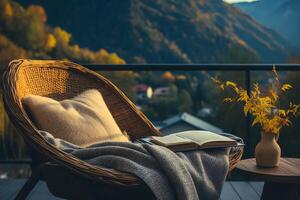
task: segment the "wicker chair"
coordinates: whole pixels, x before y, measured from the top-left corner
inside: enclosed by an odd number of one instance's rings
[[[91,165],[79,159],[56,148],[44,140],[22,106],[21,99],[26,95],[33,94],[50,97],[59,100],[72,97],[88,89],[95,88],[99,90],[103,96],[105,101],[121,130],[126,131],[132,140],[151,135],[160,135],[160,133],[152,124],[118,88],[107,79],[95,72],[73,63],[65,61],[45,61],[23,60],[16,60],[11,62],[4,76],[3,82],[4,102],[6,110],[11,121],[18,131],[24,138],[29,148],[32,159],[32,174],[15,199],[25,199],[28,194],[39,180],[45,180],[50,191],[56,196],[72,199],[94,199],[101,197],[105,199],[117,199],[124,196],[136,199],[140,197],[154,199],[154,196],[142,180],[133,175],[112,169],[103,168]],[[230,170],[232,170],[236,164],[241,158],[244,148],[240,148],[230,154]]]

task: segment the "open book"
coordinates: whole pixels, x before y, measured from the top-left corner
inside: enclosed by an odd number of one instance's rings
[[[218,134],[207,131],[183,131],[185,132],[181,132],[161,137],[157,136],[153,136],[149,139],[152,143],[166,147],[174,151],[184,151],[196,149],[213,148],[226,147],[237,146],[238,144],[236,141],[228,137],[223,136]]]

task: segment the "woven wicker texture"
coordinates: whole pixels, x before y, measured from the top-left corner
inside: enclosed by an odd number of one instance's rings
[[[108,80],[104,77],[93,71],[87,69],[77,64],[65,61],[47,61],[25,60],[16,60],[11,62],[3,78],[4,104],[10,119],[20,134],[22,134],[26,141],[34,150],[40,154],[44,161],[49,161],[66,168],[80,175],[105,183],[116,184],[126,186],[135,186],[144,184],[138,178],[130,174],[121,172],[116,170],[97,167],[80,160],[71,155],[60,150],[45,141],[27,115],[21,103],[21,99],[28,94],[32,94],[50,97],[59,100],[67,98],[71,98],[88,89],[98,89],[101,93],[111,113],[122,131],[126,131],[132,140],[143,137],[153,135],[160,135],[160,133],[152,124],[120,90]],[[231,171],[241,158],[243,151],[242,147],[230,154],[230,169]]]

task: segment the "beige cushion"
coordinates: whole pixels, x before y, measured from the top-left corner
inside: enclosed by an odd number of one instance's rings
[[[62,101],[57,101],[51,98],[34,95],[29,95],[23,98],[23,104],[33,119],[34,122],[39,129],[47,131],[57,138],[63,139],[77,145],[83,146],[87,146],[102,140],[108,140],[129,142],[128,138],[124,136],[116,123],[106,105],[102,96],[98,90],[88,90],[77,96],[71,99],[67,99]]]

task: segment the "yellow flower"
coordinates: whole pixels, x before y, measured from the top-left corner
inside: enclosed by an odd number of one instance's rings
[[[263,94],[258,83],[255,83],[252,90],[248,92],[244,89],[234,82],[230,81],[223,82],[216,78],[212,78],[213,82],[217,84],[222,90],[229,88],[234,90],[237,96],[236,98],[228,97],[224,98],[224,102],[241,102],[244,104],[243,109],[245,115],[250,114],[254,117],[252,124],[252,126],[259,124],[264,132],[268,133],[279,134],[282,127],[291,125],[290,118],[298,116],[300,112],[298,112],[300,105],[291,103],[288,108],[284,109],[278,107],[279,96],[274,88],[279,87],[284,92],[293,88],[290,84],[284,84],[280,87],[279,77],[276,71],[275,67],[273,67],[273,72],[275,81],[272,85],[272,90],[267,94]]]
[[[286,91],[292,88],[293,87],[289,84],[283,84],[281,88],[282,91]]]
[[[226,85],[227,87],[231,87],[236,93],[239,93],[239,88],[238,88],[236,83],[230,81],[226,81]]]

